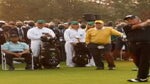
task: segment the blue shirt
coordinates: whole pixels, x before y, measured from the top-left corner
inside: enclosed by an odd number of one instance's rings
[[[20,42],[16,43],[10,42],[8,42],[6,43],[1,46],[2,48],[2,50],[6,50],[14,52],[17,51],[23,51],[30,48],[29,47],[26,43]]]

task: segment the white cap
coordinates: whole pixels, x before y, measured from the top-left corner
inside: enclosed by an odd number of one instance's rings
[[[0,19],[0,23],[5,23],[5,21],[1,20]]]

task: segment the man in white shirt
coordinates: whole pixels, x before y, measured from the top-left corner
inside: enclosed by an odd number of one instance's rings
[[[52,30],[45,27],[44,28],[45,24],[45,21],[43,20],[38,20],[36,24],[36,27],[32,27],[34,28],[28,30],[27,35],[28,38],[31,39],[31,48],[35,61],[39,60],[38,59],[38,57],[40,53],[41,41],[42,43],[41,38],[43,35],[44,33],[44,37],[54,38],[55,36],[55,34]],[[35,62],[35,67],[36,69],[36,65],[38,68],[38,64],[36,64],[38,62]]]
[[[79,28],[79,23],[76,21],[72,21],[71,24],[70,28],[66,29],[66,31],[64,33],[64,38],[66,42],[65,44],[66,58],[66,65],[69,67],[74,67],[75,65],[72,60],[72,59],[74,55],[74,49],[73,45],[76,45],[76,43],[81,42],[85,42],[85,31],[83,29]]]

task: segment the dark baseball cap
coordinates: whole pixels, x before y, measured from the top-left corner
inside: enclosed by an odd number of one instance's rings
[[[133,19],[137,17],[134,15],[128,15],[126,16],[125,16],[124,20]]]

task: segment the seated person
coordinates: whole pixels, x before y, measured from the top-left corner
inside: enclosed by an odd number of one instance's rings
[[[9,66],[9,70],[14,70],[15,69],[13,65],[13,58],[15,57],[19,57],[17,58],[21,57],[24,57],[25,59],[26,64],[27,64],[25,69],[29,70],[30,68],[31,70],[31,55],[29,50],[29,46],[25,43],[21,42],[19,42],[19,38],[17,34],[11,34],[10,37],[10,41],[3,44],[2,47],[2,53],[3,51],[6,55],[5,54],[6,58],[6,61]]]

